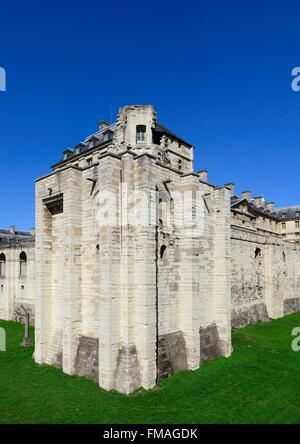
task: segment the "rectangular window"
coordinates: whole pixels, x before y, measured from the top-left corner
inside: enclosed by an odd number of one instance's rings
[[[286,223],[282,223],[282,229],[286,229]]]
[[[6,259],[4,253],[3,253],[1,254],[0,255],[0,278],[4,278],[6,274]]]
[[[298,228],[300,227],[300,222],[298,221],[295,222],[295,227]]]
[[[137,125],[136,130],[136,141],[137,143],[144,142],[146,138],[146,126],[144,125]]]

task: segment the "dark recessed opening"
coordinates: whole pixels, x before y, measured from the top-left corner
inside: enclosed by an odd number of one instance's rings
[[[162,245],[160,251],[160,258],[163,259],[167,248],[165,245]]]

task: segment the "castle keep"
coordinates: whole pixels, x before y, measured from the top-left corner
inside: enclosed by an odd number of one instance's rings
[[[193,172],[193,146],[159,123],[153,106],[122,107],[115,124],[99,123],[99,129],[74,148],[65,149],[62,160],[54,165],[52,172],[36,181],[36,233],[18,233],[13,229],[0,231],[0,318],[20,320],[26,310],[36,322],[35,361],[61,367],[65,373],[82,375],[92,379],[106,390],[115,389],[123,393],[129,393],[140,387],[153,388],[158,377],[165,377],[185,369],[196,370],[204,361],[231,354],[231,329],[270,318],[277,318],[300,309],[300,208],[276,209],[273,203],[266,203],[262,197],[252,199],[249,191],[237,197],[232,183],[219,187],[209,183],[206,171]]]

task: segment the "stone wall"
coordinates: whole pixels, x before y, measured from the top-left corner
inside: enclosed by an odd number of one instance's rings
[[[255,233],[234,227],[231,231],[231,262],[232,284],[231,292],[232,306],[232,327],[240,327],[260,321],[265,321],[269,318],[277,318],[300,309],[300,250],[299,245],[286,241],[275,235],[267,235]]]
[[[30,313],[30,322],[34,325],[35,315],[35,255],[34,242],[29,241],[25,242],[20,242],[4,244],[0,244],[0,254],[3,253],[6,259],[5,268],[5,274],[0,277],[0,319],[8,320],[23,321],[26,312]],[[20,269],[20,254],[25,254],[27,261],[22,273]]]

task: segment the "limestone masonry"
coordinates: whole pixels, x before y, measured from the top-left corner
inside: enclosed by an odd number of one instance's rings
[[[300,309],[300,207],[276,209],[273,203],[266,203],[262,197],[252,199],[249,191],[237,197],[233,184],[217,187],[209,183],[206,171],[193,172],[193,146],[159,123],[153,106],[136,106],[121,107],[116,124],[99,123],[99,129],[74,148],[66,149],[62,160],[53,166],[53,172],[36,181],[36,222],[35,233],[18,232],[14,227],[0,231],[0,318],[21,320],[27,311],[35,325],[35,359],[37,363],[47,363],[63,369],[64,373],[81,375],[92,379],[106,390],[114,389],[127,394],[142,386],[147,389],[154,387],[157,379],[185,369],[195,370],[205,361],[220,355],[229,356],[232,352],[231,329],[271,318],[277,318]]]

